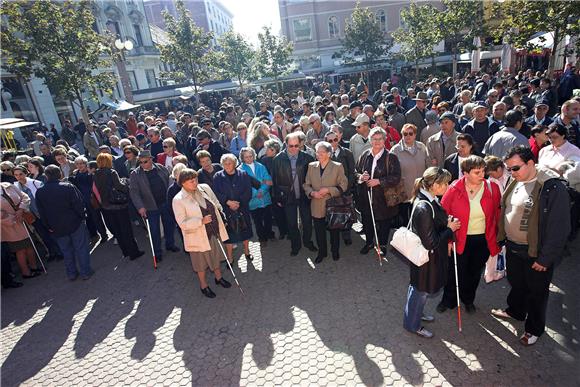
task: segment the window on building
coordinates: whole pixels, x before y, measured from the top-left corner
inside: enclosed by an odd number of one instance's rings
[[[135,73],[134,71],[127,71],[127,74],[130,82],[131,90],[139,90],[138,85]]]
[[[385,11],[382,9],[377,12],[376,17],[377,21],[379,24],[381,31],[385,32],[386,30],[386,18]]]
[[[312,39],[312,35],[311,20],[308,18],[301,19],[297,19],[293,20],[294,34],[296,41],[307,41]]]
[[[141,30],[140,26],[138,24],[134,24],[133,26],[135,37],[136,46],[141,47],[139,46],[143,46],[143,41],[142,37]]]
[[[157,87],[157,83],[155,73],[156,72],[152,69],[148,70],[145,70],[147,80],[149,88],[152,88]]]
[[[331,16],[328,20],[328,25],[329,37],[332,38],[337,38],[339,34],[338,20],[336,16]]]
[[[110,32],[114,34],[117,38],[120,38],[121,36],[121,30],[120,25],[118,21],[108,21],[107,24],[107,26]]]

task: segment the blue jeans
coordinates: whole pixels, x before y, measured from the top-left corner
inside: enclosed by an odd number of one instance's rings
[[[89,240],[87,227],[85,222],[83,221],[77,229],[77,230],[68,235],[56,238],[58,244],[64,257],[64,262],[67,276],[71,279],[76,277],[78,275],[77,266],[77,260],[79,267],[81,276],[88,276],[92,274],[90,262]]]
[[[162,257],[161,238],[161,222],[163,225],[165,240],[165,245],[166,249],[175,246],[174,232],[177,224],[170,214],[168,204],[164,204],[159,210],[147,210],[147,216],[151,231],[151,236],[153,243],[156,257]]]
[[[404,315],[403,325],[405,329],[411,332],[417,332],[421,327],[421,317],[423,316],[423,312],[427,299],[428,293],[419,291],[411,285],[409,284],[407,301],[405,306]]]

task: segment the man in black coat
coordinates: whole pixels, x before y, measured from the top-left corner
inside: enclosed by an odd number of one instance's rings
[[[60,168],[55,165],[49,165],[45,170],[47,181],[43,187],[39,188],[36,194],[36,204],[42,221],[51,234],[56,240],[63,254],[67,277],[73,282],[78,276],[79,272],[83,280],[89,279],[93,273],[90,262],[89,241],[88,232],[85,220],[86,214],[83,198],[79,190],[72,183],[61,181],[62,175]],[[78,261],[79,270],[76,269]]]
[[[310,200],[306,195],[303,188],[309,163],[314,161],[313,157],[300,150],[300,143],[299,132],[295,132],[288,135],[286,139],[286,149],[278,154],[273,160],[272,173],[273,188],[272,192],[273,200],[273,205],[283,207],[285,212],[291,244],[291,256],[297,256],[303,244],[311,251],[318,251],[311,240],[312,234],[312,220],[310,206]],[[300,211],[300,217],[302,221],[302,227],[303,231],[301,244],[300,232],[298,226],[298,211]]]
[[[210,153],[212,163],[220,163],[221,156],[226,153],[230,153],[227,149],[223,148],[217,141],[213,140],[209,132],[205,130],[200,130],[196,137],[198,145],[193,152],[193,156],[190,160],[194,169],[198,170],[201,166],[198,161],[196,156],[199,151],[204,150]]]

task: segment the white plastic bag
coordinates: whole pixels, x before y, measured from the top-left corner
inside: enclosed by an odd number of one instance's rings
[[[490,256],[486,264],[484,278],[487,284],[488,283],[499,280],[505,277],[506,270],[505,269],[505,262],[506,250],[504,246],[498,255]]]

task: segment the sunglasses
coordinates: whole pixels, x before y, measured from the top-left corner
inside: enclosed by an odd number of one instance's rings
[[[416,135],[412,132],[404,132],[402,133],[404,137]]]
[[[286,146],[289,148],[297,148],[301,145],[297,144],[295,145],[289,144]]]
[[[338,138],[333,138],[335,139],[328,139],[328,143],[329,142],[333,143],[338,142]]]
[[[167,145],[164,145],[161,147],[166,148],[171,148],[171,147]]]
[[[9,172],[12,170],[10,169],[1,169],[0,171],[3,172]]]
[[[519,165],[515,166],[510,168],[511,167],[506,167],[506,170],[509,172],[517,172],[525,165]]]

